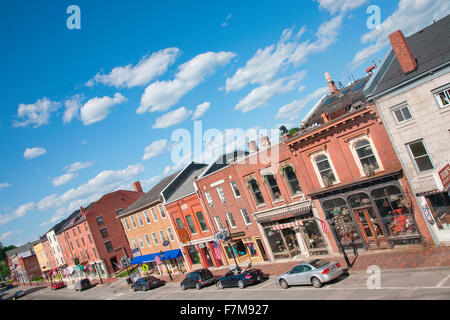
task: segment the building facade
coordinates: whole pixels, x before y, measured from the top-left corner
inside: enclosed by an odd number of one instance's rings
[[[41,276],[42,272],[40,267],[39,262],[34,251],[33,247],[40,242],[40,239],[17,248],[11,249],[13,250],[6,251],[6,255],[10,270],[13,281],[20,283],[30,282],[33,278]]]
[[[38,243],[33,246],[33,249],[35,253],[42,272],[45,272],[51,268],[47,254],[43,244],[45,237],[42,237]]]
[[[367,85],[366,90],[378,109],[413,190],[414,194],[417,198],[422,212],[427,221],[427,226],[432,231],[436,245],[450,245],[450,199],[449,195],[450,185],[450,150],[449,145],[450,131],[450,36],[448,32],[450,25],[449,15],[405,39],[400,30],[388,36],[392,47],[372,81]]]

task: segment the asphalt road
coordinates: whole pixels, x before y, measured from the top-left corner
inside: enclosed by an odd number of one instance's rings
[[[110,284],[96,287],[82,292],[76,292],[72,289],[65,288],[53,291],[48,288],[43,289],[26,287],[11,288],[3,298],[6,298],[18,290],[29,291],[19,300],[154,300],[202,300],[206,299],[221,300],[301,300],[305,299],[322,300],[331,299],[335,300],[374,299],[417,299],[450,300],[450,267],[444,268],[413,269],[405,270],[381,271],[379,279],[379,288],[369,289],[367,284],[370,274],[362,272],[352,272],[318,289],[311,286],[295,286],[283,290],[275,281],[276,277],[271,277],[265,282],[242,289],[236,288],[226,288],[220,291],[214,286],[207,287],[200,290],[192,289],[182,291],[178,283],[168,283],[162,287],[144,292],[143,291],[133,292],[122,279]],[[372,286],[376,285],[377,281],[369,281]]]

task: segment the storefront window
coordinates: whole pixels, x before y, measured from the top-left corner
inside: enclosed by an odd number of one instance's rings
[[[296,238],[295,231],[294,232],[293,228],[286,228],[281,230],[286,242],[289,251],[296,250],[298,250],[299,246],[298,242]]]
[[[437,226],[440,229],[450,229],[450,198],[447,192],[443,193],[440,193],[432,195],[426,197],[428,201],[431,206],[431,211]]]
[[[391,237],[396,237],[412,235],[417,235],[417,229],[412,215],[406,205],[407,204],[400,189],[395,186],[390,186],[373,190],[371,194],[375,202],[382,219],[382,222],[385,226],[387,231]]]
[[[304,220],[303,221],[304,224],[301,227],[304,234],[306,243],[309,249],[315,249],[326,248],[326,244],[321,234],[317,225],[317,223],[313,217],[312,219]]]
[[[256,245],[252,242],[248,242],[247,245],[249,249],[250,253],[252,257],[255,256],[257,256],[257,252],[255,246]]]
[[[196,246],[189,246],[187,251],[193,264],[197,264],[201,263],[200,260],[199,254],[195,247]]]
[[[264,229],[267,239],[274,255],[278,253],[283,253],[287,251],[287,249],[283,241],[282,235],[280,230],[272,230],[272,226],[271,226],[264,228]],[[289,257],[289,255],[286,256]]]
[[[334,224],[336,235],[340,240],[342,244],[350,243],[352,239],[356,242],[358,242],[361,240],[355,223],[344,199],[340,198],[330,199],[331,200],[324,201],[322,206],[325,212],[325,216],[331,216],[332,222]]]

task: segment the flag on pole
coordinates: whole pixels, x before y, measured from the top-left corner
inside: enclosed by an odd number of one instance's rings
[[[213,248],[214,254],[217,259],[222,260],[222,255],[218,247],[217,241],[216,243],[214,240],[213,244]]]
[[[324,221],[320,220],[320,222],[323,234],[326,234],[328,230],[327,227],[327,223]]]

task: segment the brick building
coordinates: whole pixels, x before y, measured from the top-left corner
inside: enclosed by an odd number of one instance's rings
[[[9,267],[13,281],[23,283],[31,281],[34,277],[38,277],[42,275],[42,272],[40,267],[39,262],[34,251],[33,247],[41,241],[38,240],[22,246],[6,251],[6,256]]]
[[[220,233],[221,230],[227,230],[231,237],[231,241],[221,241],[213,245],[219,246],[222,249],[218,255],[214,250],[217,259],[221,259],[222,263],[231,265],[236,263],[249,262],[261,262],[269,260],[256,222],[249,208],[247,196],[243,191],[245,186],[240,180],[233,162],[237,157],[247,155],[247,152],[233,152],[219,157],[215,162],[211,163],[195,182],[197,186],[198,192],[210,221],[213,234]]]

